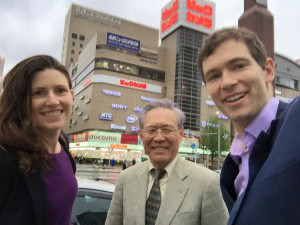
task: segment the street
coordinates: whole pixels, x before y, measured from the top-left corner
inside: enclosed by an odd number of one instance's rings
[[[117,180],[119,174],[122,170],[122,167],[120,166],[111,167],[109,166],[104,166],[97,164],[76,164],[77,169],[76,173],[76,177],[81,178],[86,178],[96,180],[103,180],[107,182],[115,184]]]

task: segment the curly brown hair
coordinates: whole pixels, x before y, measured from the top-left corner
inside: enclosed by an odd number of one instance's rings
[[[206,83],[204,78],[203,67],[203,61],[211,55],[220,45],[226,41],[231,40],[239,41],[244,43],[247,47],[251,55],[262,69],[265,70],[265,64],[267,59],[267,55],[265,47],[258,37],[255,33],[245,28],[241,28],[229,27],[230,28],[225,28],[218,30],[205,38],[202,48],[199,50],[198,55],[197,63],[204,83]]]
[[[70,77],[66,68],[53,57],[46,55],[37,55],[25,59],[19,63],[8,72],[3,81],[3,92],[0,98],[0,143],[5,147],[7,151],[13,152],[17,154],[19,163],[19,171],[24,174],[29,174],[39,168],[50,168],[51,164],[49,154],[46,148],[46,140],[41,136],[32,122],[31,109],[31,91],[33,78],[36,73],[49,69],[54,69],[60,71],[67,78],[70,90],[72,85]]]

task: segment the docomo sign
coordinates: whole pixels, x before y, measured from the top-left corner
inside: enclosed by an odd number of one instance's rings
[[[168,3],[162,10],[161,16],[161,20],[160,39],[166,36],[173,31],[179,27],[182,26],[188,27],[205,33],[210,33],[214,31],[215,11],[215,3],[209,1],[201,0],[175,0],[175,1]]]
[[[121,141],[121,134],[109,132],[94,131],[90,131],[88,137],[88,141],[94,142],[111,143],[120,143]]]

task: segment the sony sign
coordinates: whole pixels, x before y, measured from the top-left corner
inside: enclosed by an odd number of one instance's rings
[[[125,110],[129,107],[126,105],[116,104],[112,104],[112,108],[119,109],[123,109]]]

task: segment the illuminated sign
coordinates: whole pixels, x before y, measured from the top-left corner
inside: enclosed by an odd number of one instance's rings
[[[143,108],[139,107],[134,107],[133,111],[136,112],[141,112]]]
[[[126,117],[126,122],[129,123],[135,123],[137,120],[138,119],[136,115],[130,115]]]
[[[117,97],[121,96],[121,92],[109,90],[103,89],[102,92],[103,94],[113,96],[117,96]]]
[[[139,128],[140,127],[131,126],[131,131],[134,132],[138,132]]]
[[[215,103],[214,102],[210,100],[206,100],[206,104],[210,106],[215,106]]]
[[[99,117],[100,120],[110,120],[111,122],[112,118],[112,113],[108,113],[102,112]]]
[[[218,116],[219,119],[228,120],[229,119],[226,115],[219,113]]]
[[[142,95],[140,99],[143,101],[148,102],[155,102],[158,100],[155,98],[151,98],[143,96]]]
[[[109,128],[113,129],[122,130],[126,130],[126,125],[123,125],[111,124],[111,127]]]
[[[125,144],[110,144],[110,148],[113,149],[127,149],[127,145]]]
[[[139,89],[146,89],[147,86],[146,83],[142,83],[133,81],[129,81],[124,79],[120,79],[120,84],[121,86],[125,86]]]
[[[83,142],[88,141],[88,132],[83,132],[85,133],[74,134],[72,135],[71,140],[71,141],[75,143],[78,142]]]
[[[88,141],[93,142],[111,143],[120,143],[121,141],[121,134],[119,133],[108,132],[96,131],[89,131],[88,137]]]
[[[201,26],[211,29],[212,27],[212,20],[211,18],[213,10],[211,5],[205,4],[201,5],[196,3],[196,0],[186,0],[187,2],[187,9],[191,10],[192,11],[187,11],[186,16],[186,21]]]
[[[140,41],[138,40],[126,37],[116,34],[108,32],[107,33],[107,44],[112,46],[122,48],[131,51],[135,52],[139,52],[140,50]]]
[[[162,22],[163,20],[161,27],[161,32],[163,32],[167,30],[172,26],[177,23],[178,19],[178,0],[175,0],[173,3],[171,8],[166,8],[162,13]]]
[[[204,127],[214,127],[214,128],[218,127],[218,124],[214,124],[209,122],[203,121],[202,120],[201,126]]]
[[[169,2],[166,6],[162,8],[161,14],[161,18],[160,37],[162,39],[181,26],[187,27],[208,34],[213,32],[215,28],[215,3],[210,1],[202,0],[176,0]]]
[[[126,105],[116,104],[112,104],[112,108],[119,109],[123,109],[125,110],[129,107]]]
[[[99,75],[93,75],[88,78],[74,88],[74,92],[75,96],[76,96],[82,92],[86,87],[87,86],[83,84],[97,83],[101,83],[130,88],[156,93],[162,93],[162,86],[157,85],[148,83],[143,83],[138,81],[130,80],[102,74],[97,74]]]

